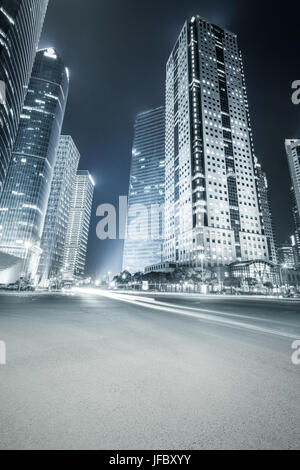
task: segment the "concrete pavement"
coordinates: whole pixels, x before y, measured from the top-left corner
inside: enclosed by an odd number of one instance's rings
[[[73,294],[32,294],[0,296],[0,339],[7,344],[7,366],[0,366],[0,449],[300,449],[300,366],[293,365],[291,359],[293,338],[300,338],[300,304],[281,300],[207,298],[181,296],[149,295],[146,302],[141,297],[125,299],[103,293],[79,291]]]

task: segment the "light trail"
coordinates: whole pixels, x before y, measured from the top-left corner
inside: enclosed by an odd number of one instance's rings
[[[273,335],[294,340],[298,340],[300,336],[285,332],[258,326],[245,322],[240,322],[223,317],[225,316],[235,316],[241,318],[250,318],[254,319],[254,317],[243,317],[235,314],[231,314],[220,311],[203,309],[201,308],[197,309],[190,307],[180,307],[174,304],[156,301],[156,300],[152,298],[133,295],[123,294],[96,289],[76,288],[72,291],[79,293],[97,295],[115,300],[124,302],[150,309],[167,312],[178,315],[182,315],[200,320],[224,325],[241,329],[245,329],[262,334],[266,334]],[[223,316],[221,319],[219,315]]]

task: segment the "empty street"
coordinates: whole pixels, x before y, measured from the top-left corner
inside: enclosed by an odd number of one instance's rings
[[[300,449],[300,367],[292,364],[293,342],[300,338],[300,305],[298,301],[153,294],[128,296],[119,292],[79,290],[72,293],[0,294],[0,340],[6,343],[6,365],[0,365],[0,449],[7,449],[250,449]]]

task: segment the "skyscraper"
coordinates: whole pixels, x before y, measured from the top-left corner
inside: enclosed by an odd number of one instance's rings
[[[27,259],[25,271],[30,275],[35,276],[40,253],[40,245],[56,157],[56,152],[66,105],[69,84],[68,71],[63,62],[54,49],[46,49],[38,51],[21,116],[17,137],[15,143],[11,160],[0,200],[0,250],[18,257]]]
[[[64,264],[63,268],[66,273],[76,278],[82,278],[85,274],[85,269],[87,249],[92,205],[94,189],[95,184],[89,172],[85,170],[79,170],[76,175],[75,184],[73,191],[65,245],[64,252]]]
[[[236,35],[210,23],[197,16],[185,23],[167,64],[166,79],[166,191],[164,259],[198,267],[203,261],[208,265],[226,265],[238,260],[270,260],[270,256],[258,194],[257,161],[254,150],[242,58],[239,48]]]
[[[294,260],[295,264],[295,268],[298,269],[300,268],[299,259],[300,261],[300,253],[299,253],[296,241],[296,239],[295,235],[292,235],[290,238],[293,251]]]
[[[136,118],[130,177],[130,183],[128,199],[127,236],[124,246],[123,267],[133,273],[144,271],[144,267],[162,262],[163,215],[165,175],[165,107],[160,107],[140,114]]]
[[[294,237],[291,237],[289,240],[284,243],[280,244],[277,249],[278,255],[278,263],[282,266],[284,266],[289,269],[295,269],[296,267],[296,263],[294,249],[293,242],[294,244]]]
[[[11,157],[14,141],[16,137],[20,116],[26,93],[31,73],[48,3],[48,0],[0,0],[0,80],[5,90],[4,102],[0,104],[0,193],[1,193],[5,177]]]
[[[40,281],[42,284],[50,278],[57,277],[59,272],[63,268],[64,250],[66,239],[67,229],[72,197],[80,155],[78,150],[71,136],[61,135],[59,143],[48,205],[41,245],[42,251],[38,272]]]
[[[300,258],[300,139],[287,139],[285,143],[286,150],[289,166],[292,183],[291,194],[292,192],[293,213],[295,225],[295,236],[297,249],[297,253],[298,261]]]
[[[262,215],[263,224],[264,232],[267,238],[269,256],[270,260],[275,264],[277,264],[277,255],[276,248],[275,233],[272,216],[270,199],[269,188],[266,173],[262,171],[261,165],[257,161],[256,166],[256,171],[258,180],[258,193]]]

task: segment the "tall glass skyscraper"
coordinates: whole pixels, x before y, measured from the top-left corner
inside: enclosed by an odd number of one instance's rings
[[[286,242],[279,245],[277,249],[278,256],[278,260],[279,264],[283,267],[283,266],[287,269],[295,269],[297,266],[297,259],[295,255],[296,254],[294,250],[294,237],[290,237],[290,239],[286,241]]]
[[[144,271],[145,267],[162,262],[163,215],[165,176],[165,107],[160,107],[140,114],[136,118],[130,177],[130,183],[128,199],[127,236],[124,246],[123,263],[123,270],[128,270],[133,273]]]
[[[27,259],[26,273],[35,276],[40,253],[40,245],[56,157],[56,153],[64,115],[69,85],[68,71],[63,62],[54,49],[47,49],[38,51],[21,116],[17,137],[15,143],[11,160],[0,200],[0,251]]]
[[[95,184],[92,177],[88,171],[84,170],[79,170],[77,173],[73,190],[72,199],[70,210],[65,247],[64,248],[64,262],[63,271],[70,276],[68,277],[82,278],[85,274],[86,260],[90,222],[93,198],[94,188]]]
[[[73,191],[79,162],[80,158],[80,154],[71,136],[63,135],[60,138],[59,143],[48,205],[41,245],[42,251],[38,272],[40,283],[44,284],[48,279],[57,277],[63,267],[64,251]]]
[[[45,16],[48,0],[0,0],[0,72],[1,90],[5,89],[5,98],[4,102],[0,104],[0,193],[1,193],[5,177],[11,157],[13,146],[17,133],[20,116],[26,93]]]
[[[300,139],[287,139],[285,143],[286,150],[289,166],[292,183],[292,190],[293,213],[295,225],[295,235],[297,250],[297,259],[300,260]]]
[[[167,64],[166,83],[166,191],[164,261],[176,262],[197,267],[204,261],[206,265],[225,265],[240,260],[271,260],[260,202],[257,169],[257,161],[254,150],[242,58],[239,48],[236,35],[204,20],[198,16],[185,23]]]

